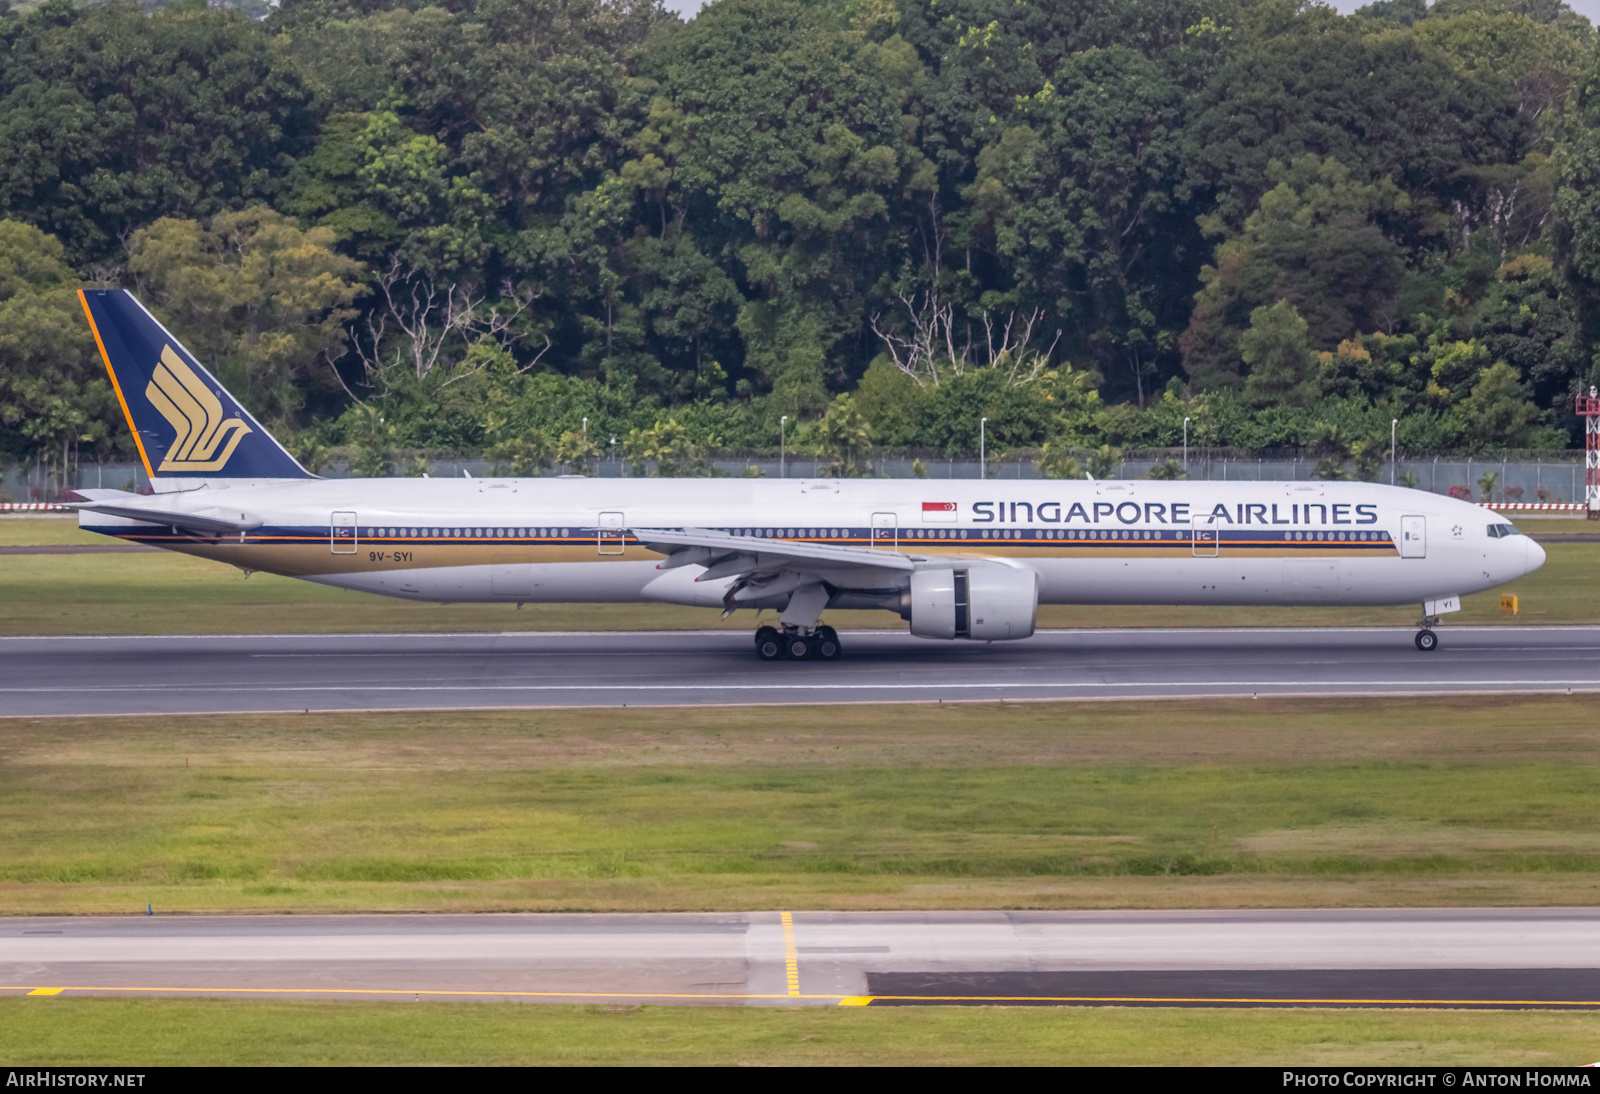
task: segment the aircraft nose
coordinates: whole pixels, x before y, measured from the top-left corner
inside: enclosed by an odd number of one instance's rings
[[[1530,573],[1540,568],[1546,561],[1546,552],[1543,547],[1529,537],[1524,536],[1526,543],[1525,547],[1526,555],[1524,573]]]

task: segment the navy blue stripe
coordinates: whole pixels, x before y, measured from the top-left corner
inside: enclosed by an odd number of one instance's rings
[[[1195,542],[1190,529],[1036,529],[983,527],[946,529],[946,535],[915,535],[916,529],[885,529],[900,546],[956,544],[976,546],[992,545],[1098,547],[1144,546],[1159,547],[1185,546]],[[1392,550],[1396,544],[1385,532],[1277,531],[1246,529],[1210,529],[1216,540],[1199,540],[1201,547],[1213,542],[1240,547],[1263,547],[1315,550],[1333,546],[1343,549]],[[562,529],[564,535],[455,536],[451,535],[379,535],[364,526],[358,531],[357,544],[412,545],[471,545],[583,546],[597,543],[598,533],[591,530]],[[720,529],[737,537],[745,532],[797,542],[842,545],[872,544],[872,529],[829,529],[822,535],[788,534],[789,530],[771,529],[773,536],[764,535],[767,530]],[[267,526],[245,533],[245,543],[326,543],[331,537],[327,526]],[[188,542],[198,538],[238,542],[237,534],[226,533],[211,537],[186,535],[130,534],[115,526],[104,526],[110,534],[137,540]],[[630,533],[623,538],[631,545],[641,542]],[[879,544],[892,538],[885,534]]]

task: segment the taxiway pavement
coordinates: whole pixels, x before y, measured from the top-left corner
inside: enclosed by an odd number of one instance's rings
[[[1226,911],[1222,912],[992,912],[265,916],[10,918],[0,920],[0,994],[174,995],[550,1002],[649,1002],[715,1005],[903,1005],[957,1003],[1202,1006],[1398,1006],[1600,1008],[1600,911],[1592,909]]]
[[[1600,691],[1600,627],[1443,627],[1439,650],[1417,652],[1410,629],[1054,630],[1017,643],[939,643],[892,632],[845,632],[845,657],[833,663],[760,662],[743,632],[673,632],[0,638],[0,717],[190,713],[940,701],[1163,699],[1231,696],[1551,693]]]

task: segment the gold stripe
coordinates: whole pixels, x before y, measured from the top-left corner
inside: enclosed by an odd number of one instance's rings
[[[496,564],[513,555],[515,564],[658,562],[666,555],[630,542],[622,555],[600,555],[593,541],[557,543],[452,540],[404,541],[396,539],[360,540],[353,554],[332,554],[327,536],[250,536],[220,536],[210,541],[165,534],[125,534],[117,537],[252,570],[294,577],[436,569]],[[1014,547],[976,552],[958,545],[919,554],[949,558],[1007,558],[1049,560],[1156,561],[1194,558],[1187,545],[1120,550],[1132,544],[1115,544],[1105,548]],[[1315,562],[1364,557],[1397,558],[1394,552],[1320,550],[1316,555],[1304,551],[1260,548],[1196,559],[1207,563],[1290,558]],[[376,551],[391,556],[377,561],[369,556]],[[392,556],[397,552],[411,557],[397,562]]]

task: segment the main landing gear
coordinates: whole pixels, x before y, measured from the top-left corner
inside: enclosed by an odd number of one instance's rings
[[[1419,630],[1415,637],[1415,645],[1418,650],[1424,652],[1431,652],[1438,648],[1439,641],[1437,633],[1432,629],[1440,624],[1439,616],[1426,616],[1419,623]]]
[[[807,628],[786,625],[780,630],[771,626],[762,626],[755,634],[756,651],[762,660],[771,661],[783,659],[832,661],[840,657],[842,648],[837,632],[830,626]]]

